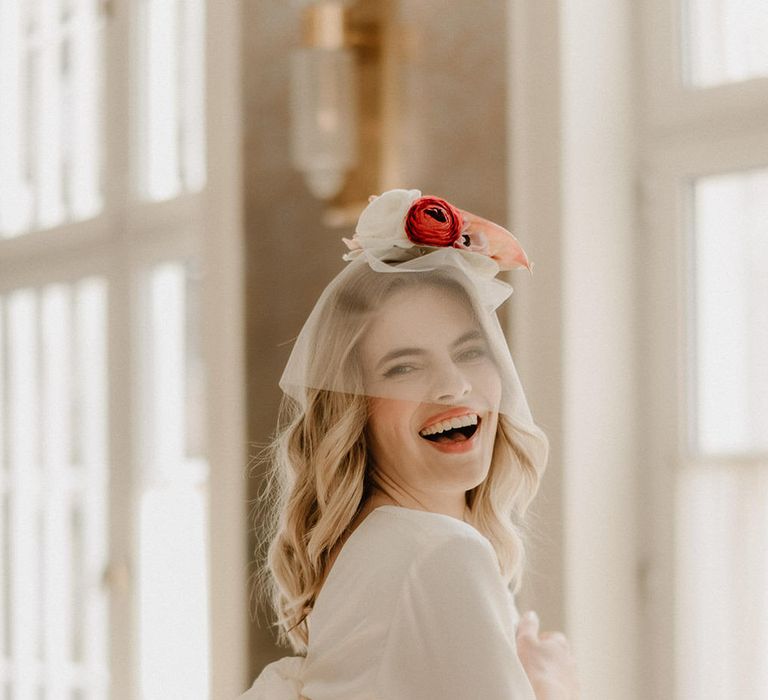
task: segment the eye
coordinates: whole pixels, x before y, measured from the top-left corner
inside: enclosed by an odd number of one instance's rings
[[[384,377],[388,378],[393,377],[402,376],[416,370],[416,366],[405,364],[401,364],[393,367],[388,370],[384,373]]]
[[[459,356],[459,359],[465,361],[469,361],[483,357],[487,355],[485,348],[479,347],[475,347],[462,352]]]

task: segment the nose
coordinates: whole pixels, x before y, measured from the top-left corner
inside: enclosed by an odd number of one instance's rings
[[[438,372],[433,385],[432,394],[435,400],[440,402],[455,401],[468,395],[472,391],[472,386],[465,374],[452,362],[447,362],[442,366]]]

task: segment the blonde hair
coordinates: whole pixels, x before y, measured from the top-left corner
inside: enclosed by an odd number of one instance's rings
[[[281,403],[276,432],[257,458],[268,465],[259,512],[255,514],[257,568],[252,590],[277,613],[278,643],[290,645],[296,653],[305,653],[308,642],[307,615],[312,609],[327,572],[331,553],[363,506],[376,484],[369,456],[366,434],[368,403],[364,393],[343,393],[308,387],[301,403],[285,395]],[[500,413],[489,472],[483,482],[467,492],[468,522],[487,538],[495,549],[504,581],[518,593],[526,561],[523,535],[527,529],[523,518],[537,491],[545,464],[535,464],[533,455],[527,453],[518,437],[531,431]],[[425,283],[459,295],[472,309],[481,323],[485,312],[478,309],[460,276],[446,269],[415,273],[374,273],[365,264],[335,292],[324,307],[312,360],[315,372],[347,372],[363,381],[357,349],[376,305],[397,289]],[[546,436],[539,431],[535,438],[546,441]]]

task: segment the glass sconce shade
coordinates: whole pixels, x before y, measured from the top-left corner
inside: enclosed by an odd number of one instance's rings
[[[313,47],[304,47],[295,50],[292,56],[290,89],[292,129],[291,134],[291,156],[294,167],[304,173],[308,187],[314,196],[323,200],[331,199],[342,190],[347,171],[357,164],[357,72],[353,51],[344,48],[332,49]]]

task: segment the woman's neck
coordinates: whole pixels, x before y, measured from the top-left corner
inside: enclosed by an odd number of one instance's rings
[[[431,499],[427,502],[423,502],[405,493],[389,494],[378,488],[374,488],[365,506],[366,513],[381,505],[390,505],[445,514],[468,522],[469,512],[464,494],[462,494],[460,500],[450,499]]]

